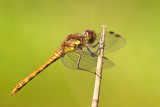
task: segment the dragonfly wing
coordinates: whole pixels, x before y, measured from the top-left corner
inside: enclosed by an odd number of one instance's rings
[[[105,37],[105,49],[104,47],[105,51],[103,52],[108,53],[113,52],[120,49],[121,48],[125,46],[126,42],[126,40],[121,36],[117,34],[114,34],[116,33],[109,31],[111,32],[106,32]],[[101,34],[99,33],[97,33],[97,37],[93,45],[99,42],[99,41]],[[99,45],[95,48],[90,50],[93,50],[94,51],[98,49]]]
[[[106,69],[113,67],[115,65],[112,61],[105,57],[103,57],[103,68]]]
[[[105,50],[107,53],[116,51],[117,50],[125,46],[126,42],[126,40],[122,37],[120,35],[116,34],[113,32],[106,32],[105,43]]]
[[[90,56],[87,52],[83,52],[80,60],[79,67],[80,68],[84,69],[85,70],[93,71],[94,69],[94,71],[97,69],[95,69],[97,65],[97,56],[93,57]],[[79,59],[80,51],[78,51],[74,52],[66,53],[61,59],[62,63],[67,67],[71,69],[77,69],[78,71],[77,64]],[[109,58],[104,57],[103,60],[104,64],[103,62],[103,67],[105,68],[109,68],[115,65],[114,64],[111,60],[107,59]]]
[[[67,67],[71,69],[77,69],[77,63],[79,58],[80,52],[81,51],[77,52],[69,52],[65,53],[65,55],[61,57],[61,62]]]

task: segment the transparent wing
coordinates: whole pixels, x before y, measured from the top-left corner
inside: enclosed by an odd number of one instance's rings
[[[108,53],[113,52],[120,49],[121,48],[125,46],[126,42],[126,40],[121,36],[117,34],[114,34],[116,33],[109,31],[111,32],[106,32],[105,39],[105,51],[103,52]],[[99,33],[97,33],[97,37],[93,45],[99,42],[99,41],[101,34]],[[94,49],[90,49],[93,50],[97,50],[99,46],[99,45]]]
[[[88,53],[84,52],[83,51],[80,62],[79,67],[85,70],[93,71],[94,69],[94,72],[97,65],[97,56],[93,57],[91,57]],[[67,67],[71,69],[77,69],[78,71],[77,65],[80,53],[80,51],[76,51],[74,52],[66,53],[61,59],[62,63]],[[104,57],[103,60],[103,68],[109,68],[115,65],[114,64],[110,59],[109,61],[109,59]]]
[[[108,52],[113,52],[125,46],[126,42],[126,40],[122,37],[119,35],[112,32],[108,32],[106,33],[105,44],[105,51]]]

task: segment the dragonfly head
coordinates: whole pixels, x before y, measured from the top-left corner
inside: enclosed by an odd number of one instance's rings
[[[96,41],[96,33],[92,30],[87,30],[84,32],[85,38],[85,40],[87,44],[91,44],[94,43],[95,39]]]

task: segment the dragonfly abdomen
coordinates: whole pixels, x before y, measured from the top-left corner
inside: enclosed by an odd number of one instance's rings
[[[18,92],[16,91],[18,91],[31,80],[37,75],[51,64],[61,57],[62,52],[61,49],[59,49],[56,51],[55,52],[51,58],[45,63],[40,67],[32,73],[22,80],[16,85],[11,94],[12,95],[16,93]]]

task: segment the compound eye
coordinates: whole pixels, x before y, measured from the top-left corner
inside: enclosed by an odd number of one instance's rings
[[[87,35],[92,35],[92,31],[90,30],[86,30],[85,33]]]

